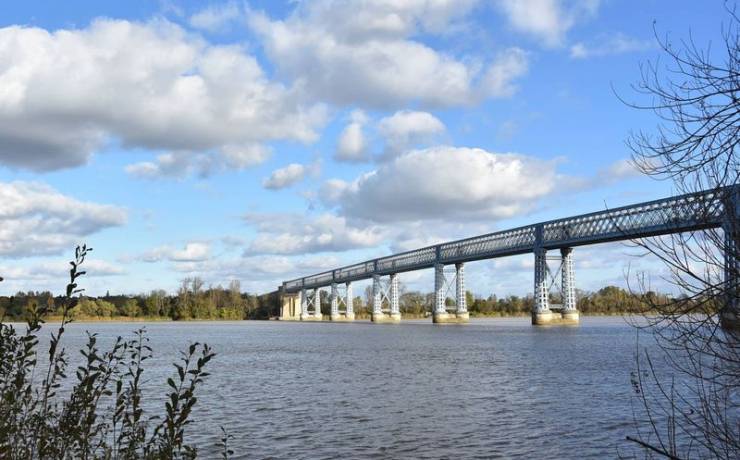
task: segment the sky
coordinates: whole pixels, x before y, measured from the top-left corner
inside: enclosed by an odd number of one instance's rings
[[[647,62],[664,65],[655,35],[677,44],[691,36],[700,45],[719,42],[726,14],[724,1],[506,0],[229,1],[225,2],[132,0],[125,2],[29,0],[4,4],[0,22],[0,277],[0,296],[33,289],[61,292],[76,243],[94,247],[83,284],[90,294],[134,294],[156,289],[175,290],[183,278],[198,276],[213,286],[239,279],[243,290],[259,294],[273,290],[283,281],[400,251],[507,228],[668,196],[672,185],[642,176],[631,164],[626,141],[633,131],[655,132],[658,121],[653,113],[630,108],[622,101],[649,102],[634,89]],[[633,274],[645,271],[658,288],[669,290],[662,264],[621,243],[578,248],[574,252],[576,286],[590,291],[608,284],[625,285]],[[533,255],[468,263],[465,283],[477,295],[524,295],[532,290]],[[400,275],[406,288],[431,292],[433,276],[430,270]]]

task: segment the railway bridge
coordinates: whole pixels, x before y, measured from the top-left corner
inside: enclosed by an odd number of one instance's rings
[[[377,323],[398,322],[402,319],[399,307],[398,273],[433,268],[435,297],[432,315],[434,323],[461,323],[469,320],[465,296],[464,270],[466,262],[532,253],[534,257],[534,302],[531,324],[578,324],[579,315],[576,305],[573,260],[573,248],[580,246],[716,228],[723,228],[725,237],[725,282],[729,288],[728,309],[736,322],[738,313],[737,278],[739,265],[737,247],[739,238],[737,220],[740,215],[740,185],[683,195],[539,223],[439,244],[375,259],[284,282],[280,288],[281,318],[308,321],[324,320],[320,306],[320,289],[330,287],[331,321],[354,321],[352,282],[372,278],[372,321]],[[555,305],[550,302],[550,291],[558,275],[562,304]],[[446,304],[447,292],[455,288],[455,305],[451,308]],[[557,270],[551,270],[547,260],[560,262]],[[556,257],[548,257],[548,251],[556,252]]]

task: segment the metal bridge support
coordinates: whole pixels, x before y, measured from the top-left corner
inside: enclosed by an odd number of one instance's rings
[[[572,248],[561,248],[560,266],[558,270],[561,276],[560,285],[562,305],[550,305],[549,293],[551,285],[555,283],[555,276],[552,276],[547,263],[547,251],[544,247],[537,245],[534,252],[535,258],[534,289],[534,308],[532,312],[532,325],[566,324],[579,324],[579,314],[576,303]]]
[[[380,275],[373,275],[373,289],[372,314],[371,318],[374,323],[396,323],[400,322],[401,317],[398,304],[398,280],[396,274],[391,274],[389,282],[387,286],[383,285]],[[389,307],[387,313],[383,308],[383,301],[386,301]]]
[[[546,249],[540,246],[535,248],[534,253],[535,258],[534,277],[534,309],[532,313],[532,324],[537,325],[544,324],[548,324],[552,322],[552,312],[549,307],[549,291],[547,283],[547,276],[548,272],[546,255],[547,255]]]
[[[316,305],[320,304],[319,295],[319,289],[313,289],[313,295],[309,295],[307,290],[304,288],[301,292],[300,299],[301,297],[301,302],[300,321],[314,321],[321,320],[320,307],[318,309],[318,317],[316,314]],[[315,308],[314,313],[309,312],[309,308]]]
[[[464,280],[464,263],[456,263],[456,310],[455,314],[459,322],[469,320],[469,315],[467,309],[466,296]]]
[[[344,296],[341,295],[339,285],[336,283],[332,283],[331,288],[331,312],[330,317],[331,321],[339,322],[350,321],[354,321],[354,314],[352,304],[352,291],[351,282],[345,283]],[[340,308],[343,304],[345,308],[342,312]]]
[[[438,324],[451,323],[465,323],[469,321],[469,316],[466,308],[464,286],[464,264],[456,264],[455,278],[456,296],[455,294],[456,306],[454,313],[448,313],[446,305],[447,293],[450,286],[444,272],[444,265],[439,263],[435,265],[435,285],[434,289],[435,297],[435,302],[433,312],[433,322]]]
[[[333,321],[337,321],[339,318],[339,305],[338,292],[338,288],[336,283],[331,283],[330,306],[330,319]]]
[[[563,299],[562,323],[579,323],[579,314],[577,307],[575,292],[575,285],[572,252],[572,248],[561,248],[561,291]]]
[[[401,317],[399,301],[399,282],[397,274],[390,274],[390,290],[389,294],[390,312],[390,319],[395,322],[400,321]]]
[[[317,320],[322,320],[323,318],[321,310],[321,303],[320,288],[315,288],[314,291],[314,300],[313,304],[314,308],[314,318]]]
[[[353,306],[353,291],[351,282],[347,282],[345,288],[345,319],[348,321],[354,321],[355,317]]]
[[[725,214],[723,223],[724,243],[724,279],[725,287],[724,291],[725,299],[724,306],[720,312],[720,322],[723,329],[730,331],[740,331],[740,282],[739,278],[740,262],[740,190],[735,189],[730,192],[725,204]]]
[[[372,309],[371,318],[373,322],[380,322],[383,320],[382,303],[382,291],[381,280],[379,275],[373,275],[372,294]]]

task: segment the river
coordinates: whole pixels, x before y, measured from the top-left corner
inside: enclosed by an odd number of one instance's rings
[[[130,336],[134,329],[146,326],[155,355],[146,368],[145,398],[150,409],[163,407],[166,377],[173,373],[171,363],[190,342],[208,342],[218,353],[210,368],[211,375],[200,390],[194,425],[190,425],[185,436],[197,445],[203,457],[212,458],[222,425],[231,435],[235,458],[514,458],[613,458],[632,448],[624,441],[625,435],[634,434],[630,372],[634,368],[635,331],[621,319],[584,317],[579,327],[531,327],[528,318],[475,320],[469,325],[436,325],[421,320],[392,325],[280,322],[72,323],[63,340],[68,351],[78,350],[85,341],[84,330],[98,332],[102,343],[110,343],[116,335]],[[53,325],[43,328],[46,336]]]

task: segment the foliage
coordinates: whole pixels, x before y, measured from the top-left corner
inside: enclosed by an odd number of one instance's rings
[[[247,319],[267,319],[275,313],[277,303],[273,294],[258,296],[242,293],[240,283],[235,280],[230,282],[229,287],[215,286],[204,287],[204,283],[199,277],[183,279],[176,295],[169,295],[164,290],[154,290],[149,293],[132,296],[107,294],[101,297],[83,296],[75,307],[69,310],[68,314],[74,319],[107,319],[116,317],[183,320],[204,319],[236,320]],[[62,316],[65,300],[63,296],[56,297],[50,292],[19,292],[13,296],[0,298],[0,311],[4,312],[6,318],[22,321],[31,305],[44,306],[45,315]]]
[[[143,395],[141,389],[144,367],[152,352],[143,329],[138,331],[128,340],[118,337],[108,351],[100,351],[97,335],[88,333],[86,346],[80,351],[85,361],[74,370],[76,380],[67,385],[70,359],[61,343],[65,329],[72,320],[70,313],[83,308],[99,308],[102,304],[79,298],[84,289],[78,288],[78,279],[86,273],[80,269],[91,248],[83,246],[76,249],[65,296],[53,303],[62,313],[61,325],[51,336],[47,357],[41,357],[38,334],[42,327],[45,308],[40,308],[38,302],[30,302],[27,311],[27,324],[25,332],[20,332],[11,324],[0,322],[0,457],[12,459],[41,458],[194,458],[198,450],[187,442],[185,429],[191,422],[192,411],[197,401],[196,391],[208,374],[204,369],[215,354],[206,344],[192,343],[175,366],[176,374],[167,380],[170,391],[166,400],[162,417],[146,417],[142,405]]]

